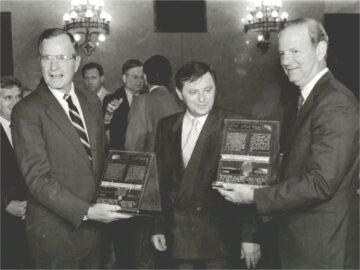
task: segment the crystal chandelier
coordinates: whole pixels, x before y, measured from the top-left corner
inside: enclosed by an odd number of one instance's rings
[[[90,55],[96,48],[96,47],[100,42],[105,41],[106,37],[105,35],[109,34],[110,27],[109,26],[111,20],[111,16],[102,10],[104,5],[104,0],[71,0],[71,9],[69,13],[65,13],[63,17],[65,24],[64,28],[73,34],[76,41],[80,44],[80,48],[86,55]]]
[[[280,14],[280,10],[282,6],[282,0],[255,0],[255,7],[252,9],[247,8],[248,14],[245,19],[241,20],[245,23],[244,27],[245,33],[251,31],[260,32],[257,38],[258,42],[257,45],[261,50],[264,54],[271,47],[270,38],[270,32],[278,32],[281,26],[287,21],[288,17],[288,13],[284,11]]]

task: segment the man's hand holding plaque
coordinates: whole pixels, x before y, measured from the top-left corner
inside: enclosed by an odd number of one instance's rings
[[[91,206],[88,211],[87,216],[86,216],[88,220],[93,220],[104,223],[107,223],[121,219],[125,219],[133,217],[132,216],[132,215],[120,213],[119,212],[122,208],[118,205],[114,205],[98,203]]]
[[[237,204],[250,204],[254,202],[254,189],[260,188],[262,186],[256,185],[243,184],[233,183],[223,183],[220,185],[214,186],[213,188],[218,190],[221,195],[227,200]]]

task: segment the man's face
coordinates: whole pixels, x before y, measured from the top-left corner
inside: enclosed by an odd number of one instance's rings
[[[45,81],[49,87],[55,89],[60,90],[64,92],[68,92],[71,88],[73,77],[79,66],[80,62],[80,56],[77,56],[68,60],[54,59],[49,60],[47,59],[42,59],[41,62],[42,73]],[[71,57],[75,55],[75,51],[72,44],[70,39],[67,35],[63,34],[58,36],[43,40],[40,48],[41,56],[59,56],[61,55]]]
[[[86,88],[90,91],[98,92],[100,89],[104,80],[104,76],[100,76],[99,72],[96,68],[92,68],[92,69],[85,70],[84,75],[84,81]]]
[[[176,89],[177,94],[181,100],[183,100],[186,105],[187,109],[192,116],[197,117],[203,116],[207,114],[212,110],[215,99],[216,89],[215,83],[213,78],[209,72],[208,72],[196,80],[191,82],[185,82],[182,90]]]
[[[136,67],[129,69],[122,77],[126,88],[132,92],[134,94],[138,93],[143,87],[144,81],[143,67]]]
[[[4,118],[10,121],[11,112],[16,103],[21,99],[21,91],[17,86],[13,86],[10,88],[0,88],[0,115]]]
[[[292,26],[279,33],[279,45],[280,61],[285,73],[288,77],[290,82],[294,83],[296,85],[301,89],[322,69],[320,63],[324,58],[318,52],[318,46],[314,47],[311,42],[307,27],[303,25],[296,26]]]

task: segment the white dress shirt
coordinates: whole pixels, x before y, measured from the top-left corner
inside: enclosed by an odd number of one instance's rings
[[[301,94],[304,100],[303,99],[302,105],[303,105],[310,94],[315,85],[321,78],[325,73],[329,71],[330,70],[326,67],[315,76],[314,77],[302,90],[301,88]]]
[[[13,145],[11,132],[10,123],[11,125],[10,121],[9,121],[1,116],[0,117],[0,122],[8,138],[11,145],[12,147]]]
[[[184,148],[185,144],[191,130],[192,124],[192,122],[195,117],[191,115],[187,110],[186,112],[183,119],[182,128],[182,149]],[[205,115],[197,118],[198,122],[199,120],[198,129],[198,135],[199,135],[208,116],[208,114]]]

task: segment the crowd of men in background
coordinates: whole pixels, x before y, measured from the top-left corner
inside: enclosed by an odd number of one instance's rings
[[[217,93],[217,78],[215,69],[206,63],[195,61],[186,62],[175,74],[175,92],[169,87],[172,76],[171,63],[162,55],[153,55],[143,63],[137,59],[129,59],[122,65],[121,74],[123,86],[113,92],[104,88],[105,75],[102,65],[93,62],[83,65],[81,72],[85,88],[74,86],[73,78],[80,65],[81,58],[74,38],[64,30],[56,28],[47,29],[40,35],[38,46],[42,76],[38,87],[28,95],[19,81],[13,77],[2,77],[0,90],[2,219],[1,224],[1,268],[72,269],[142,269],[165,268],[188,269],[271,268],[313,268],[318,269],[358,267],[358,237],[354,233],[356,206],[358,202],[359,146],[358,102],[351,92],[334,77],[326,66],[328,37],[321,24],[311,19],[303,18],[289,22],[279,33],[279,48],[281,64],[290,81],[300,89],[300,105],[284,147],[284,158],[279,169],[278,184],[267,187],[227,184],[214,190],[212,183],[216,180],[225,118],[243,118],[230,112],[220,111],[214,106]],[[137,217],[119,212],[121,206],[96,203],[96,196],[107,152],[111,149],[147,152],[154,152],[156,156],[162,206],[161,218]],[[269,219],[276,223],[278,239],[271,247],[279,250],[278,258],[266,258],[280,263],[271,266],[265,264],[266,253],[261,246],[261,230]]]

